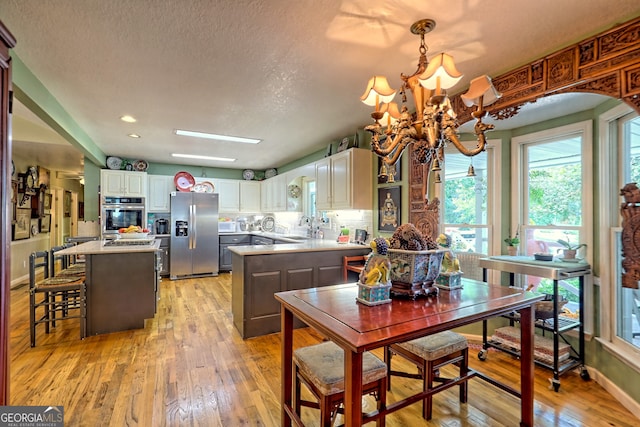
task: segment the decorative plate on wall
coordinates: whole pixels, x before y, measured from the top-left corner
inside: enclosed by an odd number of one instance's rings
[[[300,196],[301,192],[301,188],[297,185],[289,185],[288,188],[288,193],[291,198],[297,198]]]
[[[109,156],[106,160],[106,164],[109,169],[116,170],[120,170],[122,166],[122,159],[118,157],[113,156]]]
[[[182,192],[191,192],[195,184],[195,179],[190,173],[183,171],[177,173],[174,177],[174,183],[177,189]]]
[[[277,169],[273,168],[272,168],[265,170],[265,178],[271,178],[277,175]]]
[[[253,180],[255,176],[255,172],[253,170],[249,169],[245,169],[243,172],[243,178],[246,180]]]

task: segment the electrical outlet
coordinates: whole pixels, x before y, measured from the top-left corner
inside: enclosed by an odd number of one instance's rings
[[[26,268],[27,266],[27,261],[25,260],[23,260],[23,268]]]
[[[322,217],[324,218],[320,218],[320,228],[325,229],[331,229],[331,219],[327,217]]]

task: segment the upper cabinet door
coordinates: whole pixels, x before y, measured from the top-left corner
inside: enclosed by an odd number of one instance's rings
[[[240,211],[248,213],[256,213],[261,211],[261,182],[257,181],[248,181],[240,181]]]
[[[148,212],[170,212],[170,195],[171,191],[175,191],[175,185],[171,176],[159,175],[148,175],[148,198],[147,200]]]
[[[147,172],[120,171],[116,170],[109,170],[103,169],[101,172],[101,192],[103,196],[114,196],[143,197],[147,197]]]

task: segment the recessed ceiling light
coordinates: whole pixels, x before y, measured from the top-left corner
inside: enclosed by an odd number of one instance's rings
[[[176,135],[197,137],[200,138],[219,140],[224,141],[255,144],[256,144],[262,141],[260,139],[248,138],[223,135],[208,133],[193,131],[183,130],[177,129],[175,131]]]
[[[212,156],[197,155],[183,154],[173,153],[172,155],[173,157],[188,158],[206,160],[213,160],[218,161],[233,162],[237,160],[233,158],[216,157]]]
[[[128,123],[134,123],[138,120],[132,116],[128,115],[123,115],[125,116],[120,117],[121,120]]]
[[[137,134],[135,134],[131,133],[133,134],[128,134],[129,137],[134,138],[141,138],[141,136]]]

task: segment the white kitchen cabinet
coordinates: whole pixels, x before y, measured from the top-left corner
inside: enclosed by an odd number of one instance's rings
[[[240,212],[253,213],[261,212],[261,183],[258,181],[249,181],[245,180],[239,182],[240,188]]]
[[[372,155],[369,150],[354,148],[323,159],[316,162],[316,210],[361,209],[372,209],[373,174],[372,167]]]
[[[101,192],[103,196],[147,197],[147,172],[142,172],[124,171],[103,169],[101,172]]]
[[[287,197],[287,183],[285,175],[277,175],[273,177],[262,181],[262,199],[261,204],[263,212],[275,212],[286,211]]]
[[[173,177],[164,175],[148,175],[148,189],[147,208],[148,212],[170,212],[170,192],[176,190]]]
[[[214,192],[219,194],[219,212],[228,213],[232,213],[239,212],[240,208],[240,181],[231,179],[216,179],[210,180],[214,185]]]

